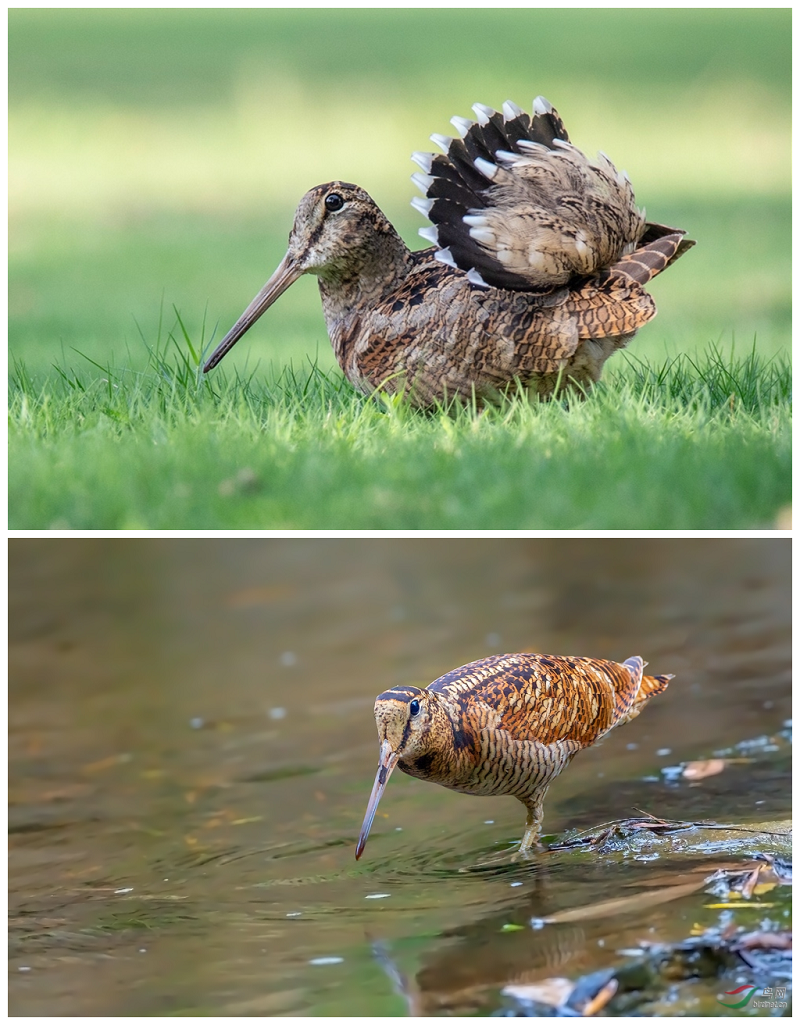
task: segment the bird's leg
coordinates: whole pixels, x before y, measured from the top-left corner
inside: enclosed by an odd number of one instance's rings
[[[537,847],[543,820],[543,801],[547,788],[536,792],[523,801],[527,809],[526,829],[517,853],[528,853],[532,848]]]

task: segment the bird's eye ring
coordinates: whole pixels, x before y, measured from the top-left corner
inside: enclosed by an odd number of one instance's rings
[[[329,193],[325,199],[325,207],[330,212],[335,212],[341,210],[344,205],[344,200],[340,194],[336,193]]]
[[[420,707],[420,703],[418,699],[413,699],[409,705],[409,709],[411,716],[415,716],[419,713]]]

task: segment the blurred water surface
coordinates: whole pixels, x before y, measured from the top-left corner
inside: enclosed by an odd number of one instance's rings
[[[13,354],[33,373],[53,375],[52,364],[74,366],[82,378],[100,374],[82,355],[105,366],[145,368],[148,349],[175,327],[174,303],[195,343],[232,323],[283,255],[296,204],[308,188],[337,178],[365,187],[412,248],[420,248],[421,216],[410,208],[412,151],[432,149],[431,132],[450,134],[452,115],[469,116],[476,101],[497,107],[510,98],[527,110],[540,92],[558,107],[573,141],[591,156],[600,148],[628,173],[651,220],[682,227],[699,243],[690,255],[652,284],[660,317],[636,338],[631,354],[648,360],[705,350],[712,343],[770,354],[791,344],[791,12],[787,9],[199,9],[11,9],[9,16],[9,336]],[[228,359],[231,366],[304,364],[308,357],[334,367],[314,280],[297,282]]]
[[[10,1013],[21,1015],[238,1015],[405,1014],[407,1001],[395,991],[398,974],[416,991],[416,1013],[480,1011],[487,992],[514,978],[572,974],[608,963],[608,952],[649,938],[686,936],[698,911],[688,900],[584,925],[530,929],[529,919],[616,894],[620,887],[664,869],[657,861],[616,866],[585,856],[520,865],[511,860],[525,817],[515,799],[474,799],[396,774],[389,785],[363,859],[356,864],[353,850],[377,763],[373,697],[396,683],[425,684],[455,666],[492,653],[528,650],[623,659],[641,653],[655,673],[673,672],[676,680],[640,717],[579,757],[552,789],[544,811],[548,834],[646,811],[670,817],[752,822],[789,816],[788,754],[774,738],[790,716],[790,542],[782,539],[61,540],[17,539],[10,542]],[[753,758],[699,783],[669,783],[662,769],[753,738],[762,738]]]

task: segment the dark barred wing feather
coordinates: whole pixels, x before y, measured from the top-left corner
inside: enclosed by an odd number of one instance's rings
[[[602,153],[593,162],[570,143],[564,125],[554,108],[539,96],[532,118],[511,102],[504,104],[502,113],[475,104],[477,122],[453,118],[461,139],[432,136],[444,155],[414,154],[424,173],[412,176],[425,196],[412,202],[434,225],[419,232],[438,247],[437,259],[467,272],[473,284],[525,291],[549,291],[582,277],[589,277],[632,255],[643,241],[648,250],[635,266],[619,270],[643,284],[643,267],[649,267],[651,278],[692,244],[681,241],[682,231],[645,223],[644,212],[637,209],[629,179]]]

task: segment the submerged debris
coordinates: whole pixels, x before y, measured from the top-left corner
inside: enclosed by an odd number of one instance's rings
[[[564,979],[548,979],[532,985],[510,985],[502,991],[507,1003],[492,1016],[505,1017],[593,1016],[602,1011],[611,1016],[644,1015],[653,1013],[652,1005],[661,999],[668,988],[671,993],[671,1003],[675,1004],[680,983],[720,977],[744,967],[753,971],[760,984],[746,988],[770,992],[777,987],[785,994],[790,991],[792,935],[790,931],[749,933],[729,936],[714,929],[700,936],[688,938],[678,943],[645,946],[639,956],[629,959],[619,966],[591,973],[574,982]]]
[[[634,955],[620,965],[596,971],[574,980],[560,977],[507,986],[501,991],[506,1003],[492,1015],[507,1017],[587,1016],[668,1015],[680,1014],[680,1004],[687,1006],[686,1013],[721,1014],[720,1007],[741,1009],[755,996],[760,1001],[751,1007],[788,1012],[792,962],[792,933],[776,921],[764,918],[756,930],[737,925],[726,910],[717,925],[675,943],[650,943],[642,940],[637,950],[620,952]],[[541,920],[541,926],[606,916],[683,896],[702,888],[716,895],[739,899],[733,903],[705,907],[733,908],[766,906],[750,898],[792,882],[791,861],[773,854],[757,854],[749,864],[723,867],[694,882],[682,883],[558,913]],[[715,995],[707,986],[701,994],[697,988],[698,980],[725,979],[724,985],[741,983],[743,970],[748,983]],[[736,1003],[724,1001],[734,995]]]
[[[682,774],[684,778],[692,780],[698,780],[721,773],[726,767],[726,759],[717,758],[699,761],[695,761],[689,762],[684,766]]]
[[[754,867],[743,870],[720,869],[707,879],[710,884],[708,891],[720,897],[743,897],[748,900],[754,895],[760,895],[779,885],[792,885],[792,865],[788,860],[769,854],[757,854],[754,859],[758,862]]]
[[[550,846],[549,850],[554,851],[586,846],[601,850],[610,839],[626,839],[637,830],[647,830],[659,835],[664,833],[687,829],[702,824],[693,822],[668,821],[645,813],[647,818],[631,818],[604,824],[589,831],[579,833],[567,840]]]
[[[575,848],[590,848],[597,851],[608,851],[619,850],[639,834],[645,833],[654,836],[662,836],[680,831],[693,830],[706,830],[722,833],[729,831],[737,833],[750,833],[760,837],[778,837],[791,841],[791,834],[789,830],[768,828],[771,824],[756,824],[749,826],[734,824],[722,824],[710,821],[698,821],[668,820],[656,817],[645,812],[641,818],[631,818],[604,824],[591,830],[580,832],[559,843],[549,846],[548,851],[557,851]]]
[[[549,979],[537,984],[509,986],[504,989],[503,993],[516,999],[520,1004],[538,1008],[532,1015],[508,1012],[502,1012],[497,1016],[594,1016],[607,1005],[619,989],[619,982],[611,969],[591,973],[575,982],[565,979]]]

